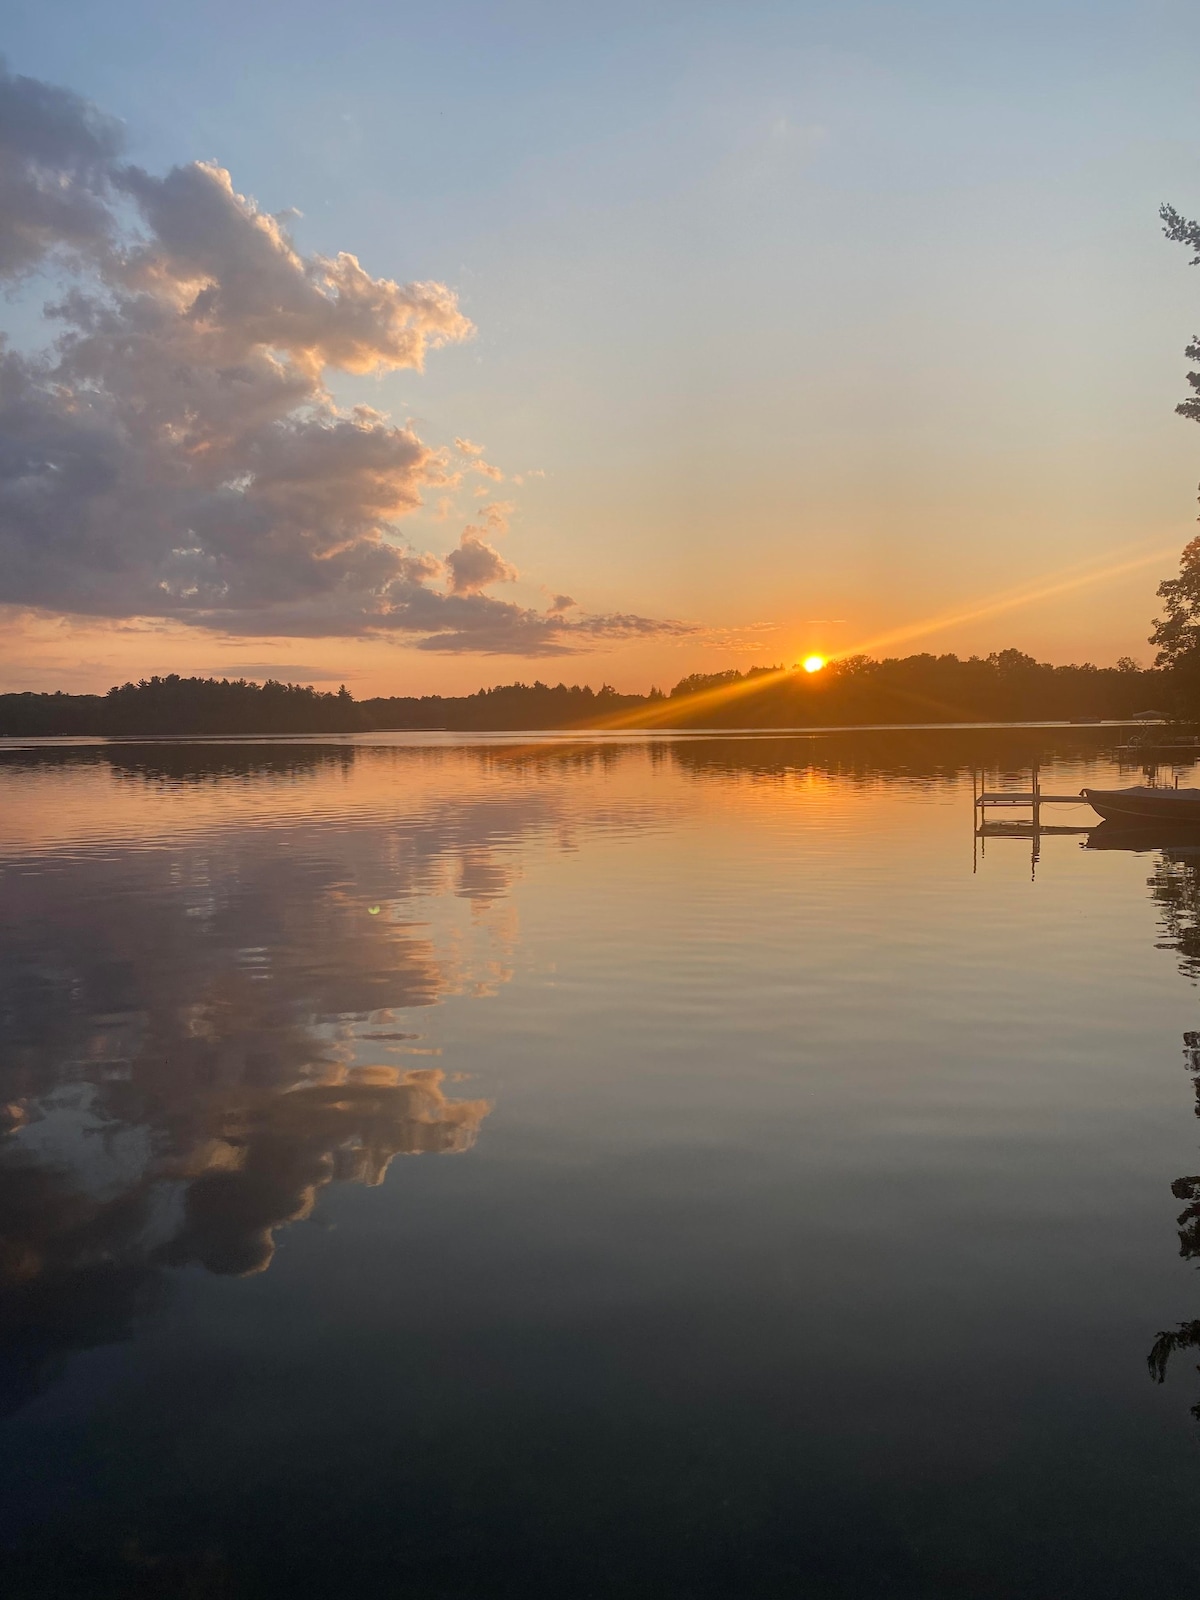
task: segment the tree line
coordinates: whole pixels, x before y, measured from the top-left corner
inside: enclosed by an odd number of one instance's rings
[[[623,694],[606,684],[595,690],[589,686],[515,682],[469,694],[356,698],[343,686],[335,692],[294,684],[165,675],[116,686],[103,695],[25,693],[0,695],[0,736],[206,736],[344,733],[392,730],[508,731],[611,727],[809,727],[878,724],[1126,718],[1148,710],[1186,711],[1180,697],[1200,708],[1189,671],[1176,667],[1144,669],[1128,659],[1109,669],[1084,665],[1052,666],[1011,648],[982,658],[927,654],[877,660],[861,656],[831,663],[818,674],[766,666],[684,677],[667,693]]]

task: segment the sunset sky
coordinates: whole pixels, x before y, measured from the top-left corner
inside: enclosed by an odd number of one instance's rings
[[[1200,430],[1172,413],[1186,392],[1184,346],[1200,327],[1200,271],[1160,235],[1159,204],[1200,215],[1199,26],[1187,0],[838,3],[438,4],[255,0],[177,8],[143,0],[9,0],[0,101],[0,269],[11,285],[1,320],[11,342],[0,399],[0,689],[87,689],[166,670],[347,683],[354,693],[457,692],[518,677],[664,687],[690,672],[796,660],[810,652],[1023,649],[1051,661],[1149,659],[1155,588],[1195,530]]]

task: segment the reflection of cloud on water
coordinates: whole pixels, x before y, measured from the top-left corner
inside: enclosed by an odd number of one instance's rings
[[[66,1173],[9,1149],[0,1163],[0,1415],[11,1411],[55,1378],[69,1352],[129,1338],[135,1318],[151,1309],[161,1296],[162,1282],[141,1243],[150,1220],[149,1196],[143,1184],[113,1196],[96,1196],[75,1185]]]
[[[21,862],[5,873],[0,908],[0,1172],[0,1404],[18,1403],[50,1379],[71,1351],[125,1337],[170,1283],[167,1269],[194,1263],[214,1273],[243,1275],[267,1268],[282,1226],[310,1215],[324,1186],[339,1182],[378,1185],[396,1156],[456,1154],[471,1149],[491,1102],[454,1095],[440,1067],[403,1058],[436,1053],[412,1022],[448,997],[488,995],[511,975],[517,928],[506,899],[515,873],[512,845],[554,821],[546,796],[534,791],[487,800],[446,796],[416,814],[384,822],[348,815],[344,826],[210,828],[139,848],[73,851]]]
[[[151,1308],[163,1293],[162,1267],[197,1262],[213,1273],[243,1275],[262,1271],[270,1264],[279,1227],[310,1215],[319,1189],[334,1181],[380,1184],[392,1158],[402,1154],[455,1153],[469,1149],[491,1107],[486,1100],[452,1100],[444,1094],[440,1070],[362,1067],[332,1072],[329,1081],[210,1107],[210,1126],[191,1119],[184,1148],[152,1162],[116,1193],[91,1192],[72,1174],[17,1147],[0,1159],[0,1410],[7,1410],[44,1385],[70,1351],[129,1337],[135,1317]]]
[[[512,894],[528,848],[559,849],[567,838],[637,829],[672,800],[647,800],[640,759],[629,762],[622,785],[580,786],[581,772],[617,773],[619,751],[510,754],[411,748],[127,746],[11,754],[0,762],[0,811],[7,825],[0,874],[0,1358],[9,1405],[44,1384],[71,1351],[125,1337],[183,1266],[240,1276],[268,1266],[284,1226],[309,1215],[330,1183],[378,1184],[396,1156],[469,1151],[491,1103],[450,1088],[474,1062],[435,1062],[428,1018],[453,996],[473,1005],[512,979],[519,934]]]
[[[265,1270],[274,1252],[277,1227],[310,1215],[319,1189],[334,1180],[380,1185],[393,1157],[403,1154],[452,1153],[469,1150],[491,1105],[486,1100],[450,1101],[442,1091],[442,1071],[421,1068],[404,1074],[391,1067],[359,1067],[338,1075],[336,1081],[306,1086],[228,1110],[210,1140],[192,1147],[182,1167],[187,1177],[182,1228],[164,1249],[161,1258],[175,1264],[195,1260],[214,1272],[241,1275]]]

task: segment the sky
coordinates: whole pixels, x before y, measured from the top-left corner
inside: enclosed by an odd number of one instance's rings
[[[517,678],[664,688],[691,672],[793,661],[809,653],[1024,650],[1051,661],[1149,659],[1156,589],[1195,530],[1200,431],[1172,410],[1187,395],[1185,345],[1200,327],[1200,269],[1160,234],[1159,204],[1200,215],[1200,23],[1191,4],[952,0],[607,4],[212,3],[188,8],[119,0],[9,0],[0,91],[0,322],[8,335],[0,413],[0,689],[96,689],[158,671],[271,675],[374,693],[460,692]]]

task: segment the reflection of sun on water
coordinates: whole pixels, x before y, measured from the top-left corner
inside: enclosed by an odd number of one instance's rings
[[[814,654],[804,658],[802,664],[804,671],[811,674],[822,670],[826,664],[826,658],[818,654]]]

